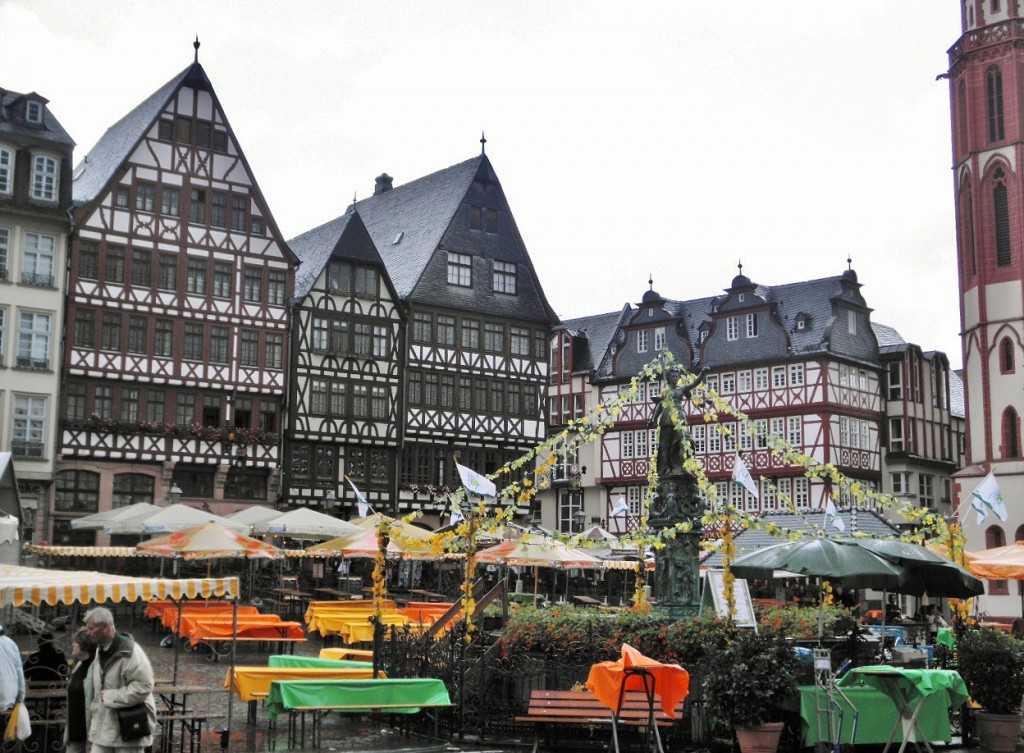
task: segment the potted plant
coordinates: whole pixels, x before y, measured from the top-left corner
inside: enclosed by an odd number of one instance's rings
[[[978,733],[984,750],[998,752],[1015,750],[1021,724],[1021,700],[1024,693],[1024,644],[1012,636],[993,628],[981,628],[967,631],[957,639],[957,668],[966,685],[971,697],[982,709],[976,714]]]
[[[704,700],[713,726],[734,729],[741,750],[745,753],[772,751],[777,750],[783,727],[783,704],[797,693],[798,658],[782,632],[776,628],[762,623],[760,632],[740,629],[722,649],[710,655],[702,667]]]

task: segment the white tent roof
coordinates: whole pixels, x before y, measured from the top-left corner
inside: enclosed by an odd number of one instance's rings
[[[221,597],[236,598],[240,589],[238,577],[171,580],[156,578],[135,578],[87,571],[55,570],[8,565],[0,565],[0,607],[8,605],[20,606],[25,604],[38,605],[45,603],[49,605],[114,601],[147,601],[155,599],[169,599]]]
[[[282,514],[275,518],[258,523],[253,526],[253,531],[257,533],[274,533],[296,538],[310,537],[328,539],[338,537],[350,532],[364,530],[357,526],[342,520],[308,508],[299,508]]]
[[[215,521],[228,528],[244,533],[248,531],[249,526],[185,504],[179,503],[159,508],[154,512],[142,512],[138,515],[111,522],[103,528],[105,532],[115,534],[170,533],[201,525],[209,521]]]
[[[128,506],[115,508],[85,516],[71,521],[71,529],[99,529],[104,528],[115,521],[122,520],[138,516],[144,513],[154,513],[160,509],[156,505],[146,502],[139,502]]]
[[[281,512],[272,508],[259,505],[253,505],[230,514],[224,517],[235,522],[244,524],[248,526],[252,526],[281,516]]]

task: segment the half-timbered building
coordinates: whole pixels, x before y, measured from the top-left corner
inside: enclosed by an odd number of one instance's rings
[[[0,387],[0,450],[10,451],[15,462],[22,507],[23,538],[31,541],[37,530],[45,531],[57,455],[57,403],[59,391],[59,355],[64,307],[64,272],[70,224],[66,213],[71,203],[72,140],[48,108],[48,100],[34,92],[26,94],[0,89],[0,370],[4,374]]]
[[[61,456],[56,488],[54,540],[75,539],[68,522],[75,515],[140,501],[163,501],[175,485],[185,501],[208,505],[214,512],[237,508],[237,502],[274,502],[279,494],[279,439],[287,377],[289,317],[295,259],[283,240],[210,81],[198,60],[194,61],[108,130],[76,169],[74,177],[75,229],[71,246],[64,360]]]
[[[436,516],[446,504],[446,490],[455,486],[452,456],[458,452],[462,463],[482,473],[491,473],[543,440],[546,431],[540,404],[547,378],[547,340],[556,318],[548,303],[491,162],[484,154],[395,188],[387,173],[377,177],[373,195],[353,204],[379,252],[406,316],[408,330],[403,353],[402,440],[397,469],[398,494],[387,513],[417,509]],[[339,489],[339,494],[350,495],[350,489]],[[352,476],[343,465],[340,473]]]
[[[341,217],[289,241],[289,245],[301,262],[295,285],[289,412],[285,438],[286,455],[284,476],[285,494],[290,505],[317,505],[325,511],[351,517],[357,514],[351,482],[375,509],[390,510],[397,495],[397,460],[403,429],[401,368],[405,351],[405,317],[387,270],[357,210],[353,209]]]
[[[710,423],[690,404],[688,419],[693,450],[719,495],[746,512],[760,514],[783,509],[783,496],[805,510],[821,508],[833,491],[830,482],[807,479],[801,467],[789,466],[769,447],[768,436],[775,435],[819,463],[830,463],[865,487],[891,492],[895,476],[908,483],[930,476],[936,492],[948,489],[949,476],[957,466],[957,436],[962,430],[951,402],[951,373],[941,353],[927,356],[934,411],[918,405],[918,392],[906,406],[907,394],[884,389],[888,360],[918,349],[903,342],[891,328],[873,326],[856,274],[849,269],[840,276],[776,286],[758,285],[740,273],[721,296],[684,301],[670,300],[649,289],[638,306],[615,313],[567,321],[555,329],[551,342],[551,384],[549,388],[549,432],[561,432],[570,421],[620,393],[645,364],[667,349],[686,370],[703,373],[704,384],[750,418],[756,431],[746,431],[725,414]],[[614,426],[576,456],[562,459],[549,481],[552,491],[544,493],[544,523],[571,532],[574,521],[605,522],[614,533],[632,530],[639,524],[655,435],[650,419],[665,382],[641,383],[639,393],[621,409]],[[882,455],[891,417],[913,418],[928,435],[926,452]],[[760,486],[758,498],[730,480],[737,452]],[[609,516],[620,497],[628,504],[628,514]],[[949,496],[919,497],[920,503],[933,505]],[[839,507],[854,504],[845,489],[840,492]],[[876,329],[884,332],[886,347],[883,357]],[[884,465],[889,459],[895,464],[890,474]]]

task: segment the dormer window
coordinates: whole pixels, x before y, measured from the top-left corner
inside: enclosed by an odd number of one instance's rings
[[[58,162],[56,158],[44,155],[36,155],[32,162],[33,168],[31,186],[31,198],[39,201],[55,202],[57,198]]]
[[[746,315],[746,338],[754,338],[758,336],[758,315],[755,313],[750,313]]]
[[[489,233],[497,233],[497,211],[489,208],[477,206],[471,206],[470,211],[470,228],[479,230],[482,229]]]
[[[800,331],[804,330],[806,326],[806,320],[802,318],[799,318],[796,323],[796,330]]]
[[[43,109],[42,104],[36,101],[27,101],[25,107],[25,119],[27,123],[38,125],[42,124],[43,118]]]
[[[738,333],[739,329],[738,322],[738,317],[735,316],[731,316],[726,319],[726,339],[729,341],[734,341],[738,339]]]
[[[648,352],[649,346],[649,332],[646,330],[639,330],[637,333],[637,353],[644,353]]]
[[[662,351],[666,345],[666,329],[663,327],[659,327],[654,330],[654,347],[655,351]]]
[[[743,293],[739,293],[738,296],[738,302],[742,303],[743,302],[745,301],[745,294]]]

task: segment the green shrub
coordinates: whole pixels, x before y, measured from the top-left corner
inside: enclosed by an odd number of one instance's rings
[[[980,628],[967,631],[957,641],[957,668],[964,681],[973,700],[989,712],[999,714],[1019,713],[1024,692],[1024,645],[1016,638],[996,629]]]

